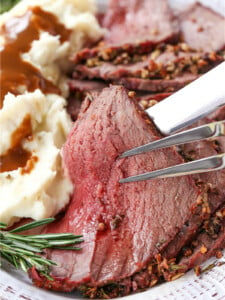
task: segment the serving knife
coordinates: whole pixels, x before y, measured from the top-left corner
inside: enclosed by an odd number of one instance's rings
[[[183,128],[192,124],[203,117],[214,111],[225,104],[225,61],[196,80],[164,100],[146,110],[147,113],[153,121],[156,126],[163,135],[170,135]]]
[[[191,124],[222,106],[225,104],[225,83],[223,79],[225,76],[225,61],[218,66],[184,88],[152,107],[145,111],[151,118],[163,135],[171,135],[163,138],[124,152],[119,158],[126,157],[157,149],[203,139],[217,137],[225,134],[225,120],[201,126],[196,128],[173,134],[175,132]],[[137,175],[122,179],[118,182],[130,182],[156,178],[160,178],[212,171],[221,169],[225,167],[225,153],[213,156],[188,163],[182,164],[159,170]]]

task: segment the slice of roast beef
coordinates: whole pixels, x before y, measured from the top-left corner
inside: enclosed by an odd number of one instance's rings
[[[81,108],[81,105],[86,96],[91,92],[100,92],[103,88],[108,86],[109,85],[105,82],[96,80],[87,80],[71,79],[68,83],[70,91],[70,96],[67,100],[67,111],[74,122],[77,118]]]
[[[109,84],[105,83],[101,81],[93,80],[86,80],[72,79],[68,82],[71,94],[69,98],[68,100],[67,98],[67,110],[71,117],[74,122],[76,120],[81,107],[81,104],[87,94],[94,91],[100,91]],[[172,94],[168,92],[166,93],[153,93],[138,91],[131,91],[130,93],[134,92],[136,97],[135,98],[139,103],[143,109],[146,109],[154,105],[160,101],[171,95]]]
[[[82,49],[74,54],[70,59],[76,64],[80,63],[85,64],[90,62],[91,64],[96,65],[96,63],[103,61],[118,61],[122,62],[133,61],[134,57],[138,56],[138,57],[149,52],[159,48],[164,48],[166,44],[160,44],[154,43],[150,41],[146,41],[142,42],[138,42],[131,44],[126,44],[118,46],[115,45],[111,46],[107,45],[103,42],[99,43],[99,45],[95,47],[91,48],[86,48]]]
[[[49,287],[49,281],[45,278],[36,276],[32,273],[35,284],[49,288],[60,290],[71,290],[82,285],[93,286],[102,286],[110,282],[115,282],[129,277],[147,267],[152,258],[168,244],[193,214],[192,208],[200,197],[199,191],[189,176],[154,180],[127,184],[119,184],[118,180],[124,177],[180,163],[184,161],[174,148],[164,149],[147,153],[134,157],[119,159],[119,155],[126,150],[159,138],[160,134],[155,128],[150,120],[132,98],[128,97],[127,91],[122,87],[116,85],[105,89],[98,96],[94,95],[91,102],[86,101],[63,149],[63,161],[74,184],[75,188],[71,202],[64,218],[59,222],[48,226],[46,232],[71,232],[83,235],[84,241],[81,252],[49,250],[47,256],[59,265],[52,268],[51,274],[54,278]]]
[[[143,91],[147,91],[155,93],[164,92],[173,92],[178,90],[186,85],[199,77],[199,75],[196,75],[187,73],[173,79],[144,79],[140,78],[126,77],[116,80],[115,83],[123,85],[125,87],[130,90]]]
[[[215,12],[210,9],[199,4],[194,4],[189,10],[178,16],[180,24],[181,31],[183,36],[183,40],[190,46],[195,49],[200,50],[206,52],[214,51],[218,51],[225,48],[225,17]]]
[[[175,30],[171,37],[165,38],[164,42],[172,42],[185,41],[191,48],[205,53],[213,51],[216,52],[224,49],[225,45],[225,20],[224,16],[220,15],[206,7],[199,4],[194,5],[186,11],[177,16],[182,37],[181,39],[177,40],[177,21],[172,17],[173,21],[168,23],[169,17],[171,13],[166,0],[156,0],[152,1],[144,0],[129,0],[117,1],[111,0],[110,7],[105,17],[105,26],[110,28],[105,38],[107,40],[112,36],[115,41],[114,45],[110,45],[102,41],[97,47],[83,49],[74,55],[73,60],[76,64],[81,63],[87,63],[88,60],[95,65],[101,61],[108,61],[133,62],[133,57],[141,54],[145,54],[159,47],[164,47],[163,39],[159,42],[161,34],[155,35],[155,39],[151,39],[151,33],[157,33],[157,29],[149,30],[149,26],[152,26],[151,21],[156,21],[162,26],[173,24]],[[153,9],[144,11],[144,6],[155,6]],[[132,27],[135,27],[138,33],[135,39],[130,38],[136,34]],[[137,13],[138,22],[134,22],[135,18],[130,18]],[[127,23],[132,22],[132,26],[126,27],[123,22]],[[115,22],[117,18],[123,23]],[[168,31],[164,31],[163,35],[167,35]],[[165,9],[158,10],[162,5]],[[147,35],[142,35],[147,29]],[[117,27],[122,27],[118,32]],[[147,13],[149,18],[145,18]],[[147,22],[147,26],[145,28],[145,22]],[[131,36],[125,32],[128,31]],[[125,42],[131,39],[129,43]],[[145,36],[150,38],[142,38]],[[161,17],[165,15],[168,17]],[[170,12],[168,14],[168,8]],[[126,35],[124,39],[123,35]]]
[[[146,41],[146,40],[158,42],[173,40],[177,39],[179,31],[178,23],[170,8],[167,0],[110,0],[109,5],[102,23],[108,30],[104,39],[107,44],[117,44],[134,43],[138,41]]]
[[[159,43],[169,42],[174,43],[178,41],[179,35],[179,28],[178,23],[169,6],[167,0],[110,0],[106,13],[102,22],[103,26],[107,28],[107,31],[103,40],[97,47],[90,49],[86,48],[75,54],[73,60],[76,63],[83,62],[90,58],[103,59],[105,62],[113,59],[119,55],[129,55],[147,53],[156,47]]]
[[[73,77],[76,78],[90,78],[88,79],[99,78],[105,80],[116,80],[122,77],[134,77],[147,79],[171,79],[179,76],[184,72],[192,74],[200,74],[206,72],[224,60],[223,56],[215,53],[207,53],[201,54],[187,48],[186,51],[182,50],[182,44],[176,46],[168,45],[164,51],[160,53],[160,50],[154,51],[148,55],[139,57],[141,61],[135,62],[137,63],[120,64],[109,62],[88,62],[87,65],[81,64],[75,66]]]

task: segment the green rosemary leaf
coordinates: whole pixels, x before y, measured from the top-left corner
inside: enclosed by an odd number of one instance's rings
[[[7,224],[0,222],[0,229],[3,229],[7,227]]]
[[[0,242],[0,249],[7,248],[12,248],[8,245],[7,245],[4,239],[1,239]]]
[[[62,250],[80,250],[83,248],[78,247],[74,247],[70,246],[60,247],[61,246],[58,247],[56,246],[51,248]]]
[[[12,264],[17,268],[18,264],[17,266],[17,262],[14,261],[14,256],[10,256],[10,255],[4,252],[2,252],[1,255],[2,257],[6,259],[6,260]]]
[[[46,249],[46,248],[48,245],[49,244],[45,242],[43,243],[30,242],[29,244],[40,249],[40,251],[41,249],[43,253],[44,249]]]
[[[77,240],[79,241],[75,241],[72,243],[68,243],[62,244],[64,243],[61,244],[57,243],[57,245],[56,245],[52,243],[51,242],[50,240],[49,245],[50,246],[55,248],[56,247],[60,248],[58,247],[63,247],[64,244],[66,249],[69,249],[67,248],[72,246],[70,246],[72,244],[75,245],[83,243],[84,240]],[[69,246],[67,246],[65,245],[69,245]],[[74,247],[71,248],[75,249],[74,248]]]
[[[17,252],[10,247],[8,247],[10,248],[6,247],[0,245],[0,253],[4,253],[2,252],[7,253],[13,255],[17,255]]]
[[[17,260],[16,256],[12,256],[13,263],[17,270],[18,269],[19,269],[18,261]]]
[[[21,0],[0,0],[0,14],[9,10]]]
[[[57,265],[54,261],[40,257],[41,256],[36,256],[34,260],[33,258],[33,261],[42,263],[43,264],[48,266]]]
[[[29,244],[32,247],[42,249],[46,248],[47,244],[48,246],[48,241],[43,239],[44,240],[39,239],[37,243],[35,240],[36,239],[29,239],[29,237],[24,236],[22,237],[18,235],[14,234],[5,234],[3,239],[1,240],[5,243],[3,244],[13,245],[11,244],[21,243],[27,245]],[[35,249],[31,250],[34,251],[35,251]],[[36,252],[40,252],[42,251],[38,251]]]
[[[73,239],[82,237],[82,235],[74,235],[71,233],[57,233],[53,234],[47,234],[33,235],[29,236],[30,238],[41,239],[49,239],[47,240],[55,239],[53,240],[58,239],[56,240],[63,239]]]
[[[48,269],[48,265],[43,264],[43,262],[39,262],[35,259],[37,258],[26,257],[26,260],[29,265],[29,267],[30,269],[33,265],[37,270],[43,271],[41,270],[46,270],[46,265]]]
[[[49,240],[48,245],[48,247],[56,246],[60,245],[58,246],[65,245],[69,245],[74,244],[76,243],[76,239],[71,239],[67,240]]]
[[[16,240],[24,241],[29,242],[33,242],[35,238],[35,235],[34,238],[30,238],[30,236],[28,235],[20,235],[12,233],[5,232],[4,234],[3,232],[3,235],[5,238]],[[43,239],[37,242],[43,243],[47,243],[47,240]]]
[[[12,241],[12,246],[27,250],[29,251],[42,253],[43,252],[42,249],[35,247],[32,246],[28,244],[17,241],[13,240],[15,241]]]
[[[32,229],[40,226],[48,224],[54,221],[56,219],[52,218],[48,218],[46,219],[41,220],[37,221],[34,221],[27,224],[21,226],[9,231],[11,233],[15,233],[20,232],[26,230]]]
[[[20,268],[25,272],[27,272],[28,268],[29,270],[29,265],[27,263],[23,258],[19,258],[19,260]]]
[[[53,281],[53,278],[46,272],[41,271],[40,273],[41,275],[46,277],[48,280]]]
[[[83,242],[83,240],[75,240],[72,242],[69,241],[71,240],[66,241],[62,241],[60,244],[60,241],[54,240],[56,241],[50,240],[48,244],[49,244],[49,247],[53,247],[59,245],[57,246],[69,245],[73,244],[74,245],[79,244]]]

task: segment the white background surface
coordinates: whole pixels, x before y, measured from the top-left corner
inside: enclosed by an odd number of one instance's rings
[[[204,300],[225,300],[225,265],[213,268],[212,270],[207,273],[202,274],[200,277],[196,277],[192,271],[188,272],[185,276],[173,282],[163,284],[145,292],[121,298],[119,299],[128,300],[187,300],[191,299]],[[46,291],[33,287],[27,275],[10,267],[9,265],[5,265],[0,272],[0,300],[46,300],[81,299],[80,295],[76,293],[64,294]],[[198,2],[201,2],[208,6],[213,7],[218,12],[225,16],[225,0],[201,0]],[[192,4],[196,0],[169,0],[174,9],[182,10],[186,6]],[[99,8],[103,9],[107,0],[99,0]],[[214,260],[206,262],[207,265]]]

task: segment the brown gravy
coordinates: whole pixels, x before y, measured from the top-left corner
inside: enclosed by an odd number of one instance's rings
[[[11,140],[11,146],[9,150],[4,154],[0,156],[0,172],[5,172],[15,170],[21,167],[21,168],[25,167],[28,161],[31,157],[32,156],[31,152],[28,151],[22,147],[22,143],[24,139],[29,137],[30,135],[31,137],[32,131],[31,120],[29,115],[27,115],[22,122],[18,128],[16,129],[12,135]]]
[[[38,88],[42,90],[45,93],[55,93],[59,94],[60,90],[52,83],[43,77],[39,70],[28,62],[23,61],[21,58],[21,54],[29,51],[30,48],[33,41],[38,39],[40,34],[40,30],[46,31],[53,35],[59,36],[61,42],[68,41],[71,31],[65,28],[65,26],[58,21],[57,17],[50,13],[43,10],[39,7],[32,7],[23,16],[13,17],[6,22],[0,29],[0,34],[5,39],[5,44],[0,48],[1,64],[1,77],[0,106],[2,108],[4,96],[9,92],[10,92],[16,95],[20,94],[20,88],[24,86],[29,91],[33,91]]]
[[[9,92],[17,95],[21,94],[21,87],[25,87],[25,89],[31,92],[38,88],[42,90],[45,93],[55,93],[60,94],[60,90],[51,82],[43,77],[40,71],[28,62],[21,60],[22,53],[28,52],[30,50],[32,42],[39,38],[41,30],[48,32],[52,35],[59,36],[61,43],[69,39],[71,31],[65,28],[65,26],[58,21],[57,17],[50,13],[43,10],[39,7],[32,7],[24,15],[10,18],[0,29],[0,34],[4,39],[4,45],[0,47],[0,55],[1,59],[0,72],[0,87],[0,109],[2,108],[4,96]],[[11,140],[11,147],[5,154],[0,156],[0,172],[12,171],[22,167],[21,174],[29,173],[33,168],[38,159],[38,158],[22,147],[22,143],[25,138],[29,138],[32,134],[32,129],[30,116],[27,115],[17,130],[13,134]]]

